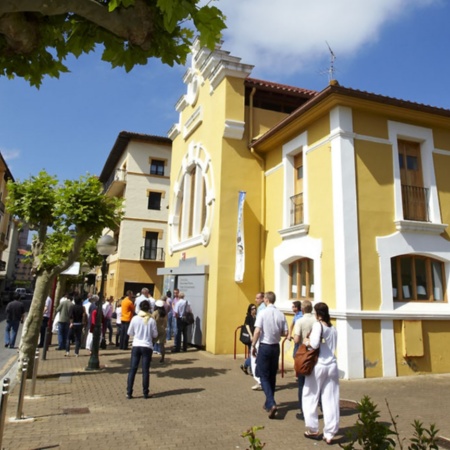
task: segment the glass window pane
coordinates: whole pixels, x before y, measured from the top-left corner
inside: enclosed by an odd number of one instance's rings
[[[402,283],[403,299],[410,299],[412,295],[412,257],[401,257],[401,275]]]
[[[406,156],[407,162],[407,169],[410,170],[418,170],[418,158],[414,156],[408,155]]]
[[[398,284],[397,271],[397,258],[392,258],[391,261],[391,272],[392,284],[393,298],[395,299],[399,298]]]
[[[437,301],[442,301],[443,299],[443,291],[442,268],[442,263],[438,261],[432,261],[432,274],[433,288],[433,292],[434,300]]]
[[[428,298],[428,292],[426,282],[426,268],[425,259],[416,257],[415,259],[416,283],[417,295],[417,299],[424,300]]]
[[[290,275],[291,281],[290,294],[290,298],[296,299],[298,294],[297,277],[297,262],[296,262],[290,265]]]
[[[301,286],[300,297],[302,298],[306,298],[307,294],[307,289],[306,285],[307,277],[306,273],[307,269],[307,260],[303,259],[300,263],[301,264],[300,269],[300,274]]]
[[[300,180],[298,179],[303,179],[303,166],[301,166],[297,168],[297,179]]]

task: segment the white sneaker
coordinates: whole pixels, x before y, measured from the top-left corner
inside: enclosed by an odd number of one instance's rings
[[[253,386],[252,387],[251,389],[256,391],[257,390],[262,390],[262,388],[260,384],[257,384]]]

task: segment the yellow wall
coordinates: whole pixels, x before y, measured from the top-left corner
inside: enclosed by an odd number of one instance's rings
[[[380,322],[376,320],[362,320],[363,339],[364,359],[364,374],[365,378],[381,377],[383,374],[383,368],[381,346],[381,329]]]
[[[353,131],[358,134],[366,136],[372,136],[377,138],[386,139],[388,138],[388,129],[387,118],[384,116],[356,109],[352,109],[353,117]]]
[[[315,149],[307,154],[308,162],[308,172],[309,212],[310,223],[309,236],[322,240],[322,293],[323,301],[327,303],[330,308],[334,308],[336,304],[335,277],[334,244],[333,218],[331,152],[329,144],[326,144]]]
[[[450,224],[450,178],[449,174],[450,160],[450,151],[449,155],[435,154],[433,156],[435,170],[436,182],[439,189],[438,193],[441,212],[442,223]],[[445,239],[450,240],[449,233],[450,231],[448,226],[446,231],[443,235]]]
[[[379,309],[381,301],[379,262],[376,246],[376,237],[388,235],[394,232],[393,174],[392,151],[391,146],[365,141],[355,140],[356,177],[358,204],[358,219],[359,239],[362,309],[375,310]]]
[[[446,373],[450,372],[450,348],[448,345],[450,338],[450,321],[422,321],[422,325],[424,352],[424,357],[413,357],[405,358],[402,353],[403,344],[402,327],[402,321],[394,321],[397,373],[398,376],[406,376],[424,373]]]

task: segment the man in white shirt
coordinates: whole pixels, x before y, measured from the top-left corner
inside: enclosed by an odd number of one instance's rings
[[[155,307],[155,299],[150,295],[149,290],[148,288],[143,288],[141,291],[141,295],[135,299],[134,305],[135,307],[135,313],[138,314],[140,310],[140,303],[144,300],[145,300],[149,301],[150,305],[150,311],[154,313]]]
[[[183,351],[187,351],[188,327],[187,323],[184,322],[183,317],[187,311],[190,311],[190,306],[188,302],[184,299],[184,293],[180,292],[178,301],[174,304],[173,309],[176,318],[177,326],[177,330],[175,338],[175,346],[171,353],[177,353],[181,351],[181,341],[183,337]]]
[[[261,390],[261,382],[260,378],[256,375],[256,357],[251,354],[250,356],[251,368],[253,377],[257,383],[253,386],[252,387],[253,390]],[[266,307],[266,306],[264,302],[264,292],[258,292],[256,295],[255,300],[257,308],[257,314],[256,318]]]
[[[131,362],[127,383],[127,398],[132,399],[134,381],[139,365],[141,358],[142,360],[143,394],[146,399],[151,397],[149,392],[150,374],[150,364],[153,351],[153,340],[157,338],[158,334],[156,322],[151,315],[150,310],[150,304],[148,300],[142,300],[139,313],[132,318],[127,332],[129,336],[135,336],[132,343]]]
[[[287,335],[288,331],[288,326],[284,314],[275,307],[276,295],[270,291],[265,293],[264,300],[266,307],[256,318],[255,327],[252,344],[252,354],[256,356],[257,370],[261,380],[261,385],[266,397],[266,401],[264,405],[265,410],[269,413],[269,419],[275,418],[277,412],[277,408],[274,397],[276,382],[276,377],[280,353],[280,338]],[[259,348],[256,347],[259,340]]]

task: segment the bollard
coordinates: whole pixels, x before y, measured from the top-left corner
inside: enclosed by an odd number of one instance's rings
[[[9,394],[10,379],[6,377],[3,381],[3,385],[1,401],[0,410],[0,448],[2,448],[2,442],[4,427],[5,420],[6,416],[7,402]]]
[[[28,359],[26,356],[23,360],[22,365],[22,370],[20,386],[19,397],[16,415],[16,420],[19,420],[23,418],[23,403],[25,391],[26,378],[27,374],[28,363]]]
[[[40,354],[39,349],[36,349],[35,358],[33,369],[32,381],[31,390],[31,397],[34,397],[35,393],[36,379],[37,379],[38,367],[39,358]]]

